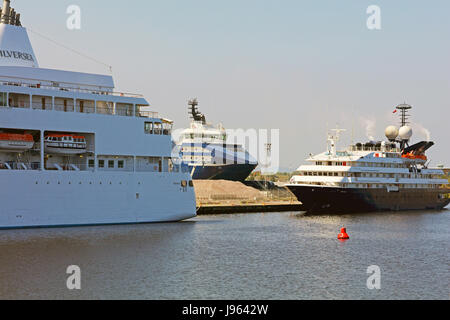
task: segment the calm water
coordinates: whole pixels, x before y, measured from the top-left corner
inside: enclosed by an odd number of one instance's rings
[[[434,212],[379,213],[374,214],[339,216],[305,217],[297,213],[284,213],[205,216],[184,223],[56,229],[0,231],[0,299],[39,299],[43,298],[86,299],[361,299],[449,299],[450,234],[450,211]],[[70,265],[79,265],[82,271],[82,290],[75,292],[66,289],[66,268]],[[366,286],[368,265],[378,265],[381,269],[381,290],[368,290]],[[339,228],[344,225],[352,239],[344,244],[336,240]]]

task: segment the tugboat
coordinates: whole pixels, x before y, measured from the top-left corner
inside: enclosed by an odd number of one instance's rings
[[[190,172],[193,179],[198,180],[218,180],[245,181],[252,171],[258,166],[258,162],[246,151],[241,144],[227,144],[227,134],[225,128],[220,124],[216,127],[206,122],[206,116],[197,110],[198,102],[196,98],[189,101],[189,112],[192,118],[190,128],[186,129],[182,132],[180,141],[176,144],[183,166]]]
[[[388,141],[361,143],[356,144],[343,151],[338,151],[336,147],[341,132],[346,131],[337,129],[328,138],[328,150],[321,154],[312,156],[306,160],[312,164],[299,166],[298,170],[299,174],[293,177],[287,186],[303,204],[308,213],[325,213],[329,214],[340,213],[383,211],[418,210],[440,210],[447,206],[450,202],[446,195],[449,191],[444,188],[449,185],[447,179],[443,179],[444,173],[441,169],[428,169],[428,159],[425,152],[435,144],[429,141],[423,141],[410,146],[409,142],[413,134],[412,128],[408,125],[408,112],[412,107],[403,103],[395,108],[401,115],[401,127],[389,126],[385,131]]]

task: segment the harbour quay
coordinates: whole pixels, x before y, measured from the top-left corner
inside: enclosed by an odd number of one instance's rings
[[[197,209],[197,215],[220,214],[255,213],[256,212],[273,212],[302,211],[302,205],[292,193],[287,188],[278,186],[272,183],[251,181],[241,182],[222,180],[194,180],[194,187],[196,195]]]

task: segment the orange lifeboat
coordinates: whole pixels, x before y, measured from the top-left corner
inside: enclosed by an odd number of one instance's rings
[[[49,134],[45,136],[44,142],[45,152],[51,154],[76,155],[85,153],[87,149],[87,144],[85,136],[80,136],[69,134]]]
[[[404,158],[414,160],[422,160],[426,161],[428,160],[427,157],[423,154],[416,154],[409,152],[411,153],[403,154],[402,157]]]
[[[34,144],[34,139],[32,135],[28,134],[22,134],[4,133],[0,133],[0,150],[11,152],[23,152],[32,149]]]

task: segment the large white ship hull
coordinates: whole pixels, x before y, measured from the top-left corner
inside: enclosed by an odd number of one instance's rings
[[[111,173],[101,172],[13,171],[4,170],[0,172],[0,229],[8,228],[73,226],[162,222],[173,222],[191,218],[196,215],[194,188],[189,186],[183,188],[180,182],[189,178],[188,174],[182,173],[158,173],[136,172]]]

